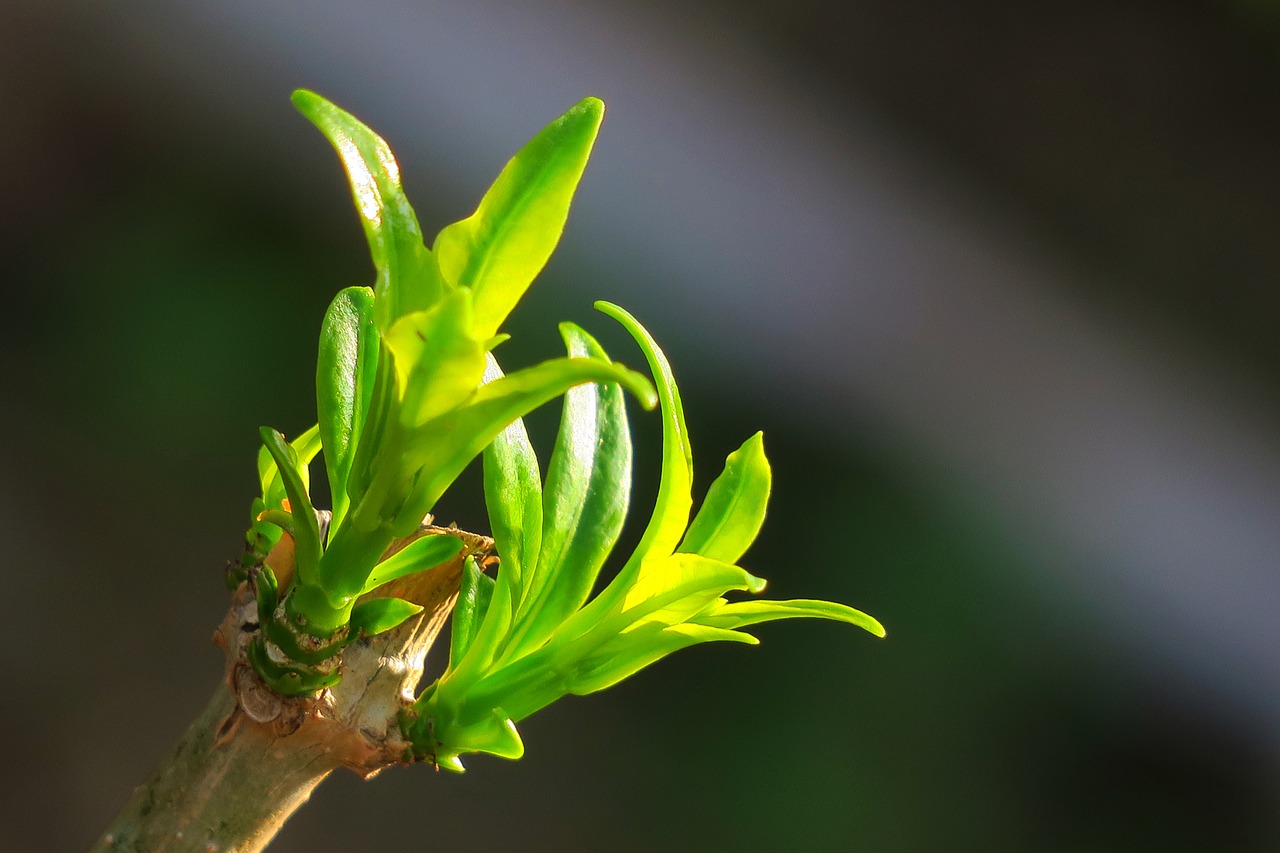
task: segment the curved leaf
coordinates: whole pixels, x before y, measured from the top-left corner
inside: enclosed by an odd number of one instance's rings
[[[431,569],[449,562],[460,554],[465,544],[456,537],[446,534],[423,535],[375,566],[358,594],[366,594],[391,581]]]
[[[373,319],[374,296],[367,287],[351,287],[340,291],[331,303],[323,320],[318,352],[316,377],[319,430],[331,492],[334,528],[339,526],[349,504],[348,481],[355,451],[355,443],[367,418],[376,374],[379,347],[377,331]]]
[[[464,563],[459,594],[452,616],[449,665],[451,669],[457,666],[472,644],[488,610],[493,594],[495,585],[494,580],[480,570],[473,559],[468,557]]]
[[[627,575],[640,570],[640,564],[649,553],[665,555],[674,551],[688,523],[691,507],[692,457],[683,410],[675,380],[666,356],[646,329],[630,313],[608,302],[596,302],[595,308],[621,323],[636,341],[646,356],[657,390],[662,412],[663,450],[661,478],[653,515],[631,559],[620,574]]]
[[[622,387],[616,383],[581,384],[566,392],[560,426],[547,477],[541,547],[535,576],[527,582],[525,600],[503,657],[511,660],[541,645],[558,625],[585,604],[606,558],[618,539],[628,507],[631,481],[632,448]],[[560,326],[570,357],[609,358],[593,338],[576,325],[565,323]]]
[[[395,628],[406,620],[423,611],[423,607],[407,600],[391,597],[372,599],[359,603],[352,609],[349,623],[352,635],[362,634],[366,636],[373,636]]]
[[[681,552],[695,553],[728,563],[735,563],[753,542],[764,520],[771,485],[771,471],[764,453],[762,434],[757,433],[727,458],[723,472],[712,484],[704,501],[678,548]]]
[[[518,418],[498,434],[483,452],[484,496],[492,533],[501,560],[504,582],[512,585],[512,601],[518,609],[527,594],[527,585],[538,563],[543,521],[542,485],[539,464],[522,420]],[[484,382],[498,381],[504,374],[490,354]]]
[[[298,453],[287,443],[279,432],[268,427],[261,427],[260,432],[261,439],[275,461],[294,517],[295,558],[297,576],[302,584],[316,584],[321,550],[318,522],[304,482],[306,466],[300,462]]]
[[[551,360],[506,376],[481,387],[466,406],[446,414],[417,430],[412,441],[405,449],[404,462],[406,469],[423,471],[413,498],[393,521],[394,529],[408,532],[434,504],[465,467],[510,423],[576,385],[592,381],[618,382],[638,396],[643,404],[653,404],[653,389],[644,377],[620,365],[589,358],[565,358]]]
[[[879,637],[885,637],[885,629],[876,619],[851,607],[833,602],[814,600],[791,600],[787,601],[756,601],[720,602],[705,613],[698,615],[693,621],[702,625],[730,629],[771,621],[792,618],[819,618],[848,623],[862,628]]]
[[[442,230],[432,246],[443,278],[451,284],[474,288],[476,303],[476,325],[480,337],[487,338],[494,334],[550,257],[562,233],[572,198],[586,165],[603,116],[604,104],[596,98],[586,98],[542,130],[508,162],[471,216]]]
[[[320,130],[335,148],[348,174],[353,196],[369,246],[376,271],[375,292],[375,317],[379,328],[385,330],[400,316],[411,311],[424,309],[434,303],[442,293],[443,285],[431,254],[426,250],[417,218],[402,189],[399,169],[390,148],[382,138],[353,116],[317,94],[301,89],[294,92],[292,98],[296,108]]]

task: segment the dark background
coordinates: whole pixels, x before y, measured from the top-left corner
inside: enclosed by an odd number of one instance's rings
[[[603,96],[610,110],[560,251],[509,324],[508,367],[556,354],[555,321],[580,321],[632,365],[641,359],[589,304],[602,297],[631,308],[665,345],[683,386],[701,490],[741,439],[764,428],[777,482],[769,522],[747,561],[779,597],[827,597],[863,607],[887,624],[887,641],[824,622],[764,626],[760,648],[709,646],[681,653],[605,694],[560,703],[521,725],[529,753],[518,764],[475,758],[462,778],[410,767],[366,783],[336,775],[288,825],[273,849],[1068,851],[1276,850],[1280,845],[1280,334],[1280,15],[1264,0],[1208,3],[641,2],[67,2],[0,0],[0,441],[0,577],[6,622],[0,717],[6,743],[0,825],[5,850],[83,850],[201,709],[220,672],[208,636],[226,604],[219,573],[246,525],[258,425],[296,432],[312,422],[315,331],[331,294],[372,274],[333,152],[287,102],[293,86],[313,87],[357,113],[391,140],[426,231],[465,216],[511,152],[582,95]],[[632,523],[645,519],[657,465],[655,418],[636,414],[639,479]],[[480,524],[474,475],[447,499],[441,515]]]

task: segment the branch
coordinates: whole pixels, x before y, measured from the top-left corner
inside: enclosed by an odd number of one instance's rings
[[[413,534],[392,544],[388,556],[423,535],[443,533],[459,537],[465,545],[457,559],[432,570],[391,582],[368,597],[396,596],[424,606],[424,611],[392,631],[355,642],[342,653],[342,682],[316,696],[285,698],[271,692],[248,663],[244,652],[258,630],[256,602],[249,584],[241,584],[212,640],[226,652],[225,677],[202,713],[148,782],[141,786],[91,850],[160,853],[250,853],[264,849],[293,811],[306,802],[315,786],[336,769],[345,767],[368,779],[387,767],[412,761],[400,729],[399,715],[411,702],[428,653],[456,601],[464,557],[492,549],[492,540],[460,530],[423,525]],[[285,572],[292,556],[287,536],[267,560]]]

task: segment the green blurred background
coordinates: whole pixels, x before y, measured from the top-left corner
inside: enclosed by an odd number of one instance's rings
[[[763,428],[777,478],[769,522],[747,561],[779,597],[829,597],[867,609],[889,628],[884,642],[836,624],[794,622],[761,628],[762,646],[691,649],[600,696],[567,700],[521,725],[529,754],[518,764],[476,758],[463,778],[399,769],[366,784],[336,775],[288,825],[272,849],[974,851],[1280,850],[1280,334],[1280,17],[1269,3],[731,2],[314,0],[96,3],[4,0],[0,5],[0,257],[5,303],[0,349],[0,571],[7,621],[0,708],[7,749],[0,803],[0,849],[83,850],[201,709],[221,669],[208,637],[226,604],[220,568],[236,552],[252,497],[257,426],[295,432],[312,422],[314,338],[328,298],[372,273],[336,158],[286,99],[294,86],[315,88],[358,114],[391,140],[426,231],[465,216],[511,152],[582,95],[603,96],[610,110],[560,251],[510,323],[509,367],[556,354],[556,321],[582,322],[629,364],[641,358],[589,303],[603,297],[634,310],[667,348],[684,391],[701,489],[744,437]],[[637,413],[637,522],[651,503],[657,460],[655,418]],[[443,519],[484,525],[473,471],[439,510]],[[533,419],[545,439],[553,410]]]

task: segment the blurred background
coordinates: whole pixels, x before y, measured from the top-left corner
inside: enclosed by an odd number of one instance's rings
[[[504,363],[513,368],[557,353],[556,321],[582,322],[629,364],[642,359],[590,304],[604,297],[636,312],[668,350],[684,392],[701,490],[748,434],[764,429],[777,483],[769,521],[746,565],[771,580],[772,596],[835,598],[874,613],[889,629],[885,641],[827,622],[762,627],[763,646],[690,649],[601,696],[567,700],[521,725],[529,754],[518,764],[476,758],[463,778],[409,768],[364,783],[338,774],[287,825],[273,850],[404,849],[472,850],[1135,851],[1280,849],[1280,261],[1280,13],[1266,0],[1205,2],[750,2],[291,0],[0,2],[0,442],[0,580],[7,616],[0,726],[6,733],[0,848],[70,851],[87,847],[205,704],[221,666],[208,637],[227,602],[220,575],[247,525],[259,424],[295,433],[312,423],[314,338],[326,303],[341,286],[372,281],[367,252],[336,157],[287,101],[292,87],[313,87],[356,113],[391,140],[426,232],[467,215],[504,162],[537,129],[587,93],[605,98],[610,110],[559,252],[512,320]],[[648,517],[657,466],[656,418],[633,412],[638,448],[634,525]],[[484,526],[474,474],[439,509],[443,519]],[[552,409],[532,421],[545,439],[557,418]]]

